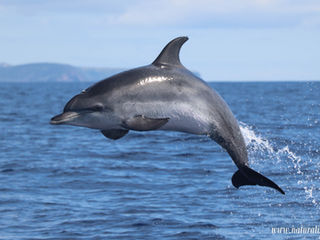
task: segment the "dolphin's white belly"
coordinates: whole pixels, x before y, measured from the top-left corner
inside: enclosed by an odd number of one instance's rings
[[[198,120],[189,116],[179,116],[175,118],[170,118],[170,119],[167,124],[166,124],[159,129],[160,130],[164,130],[175,131],[184,132],[201,135],[205,135],[208,134],[209,125],[204,122]]]
[[[209,132],[211,124],[209,110],[205,104],[201,103],[193,105],[189,103],[179,102],[174,103],[162,102],[158,102],[142,103],[138,104],[136,103],[133,105],[129,102],[123,105],[123,109],[126,113],[126,117],[128,118],[132,117],[138,113],[139,115],[143,115],[149,118],[169,118],[169,121],[163,126],[158,130],[165,130],[185,132],[195,134],[205,135]]]

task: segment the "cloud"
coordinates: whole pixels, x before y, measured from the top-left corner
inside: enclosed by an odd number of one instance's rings
[[[199,0],[195,1],[187,0],[160,0],[156,1],[137,1],[128,4],[122,12],[108,16],[108,24],[136,26],[136,25],[145,26],[171,26],[212,27],[268,27],[280,27],[297,26],[308,19],[310,16],[319,15],[320,11],[320,1],[314,1],[265,0],[241,0],[243,1],[233,0],[226,1],[218,0]]]
[[[146,27],[167,27],[200,28],[272,28],[301,26],[318,27],[317,20],[320,13],[320,1],[316,0],[307,0],[303,1],[299,0],[219,0],[159,0],[155,1],[141,0],[127,0],[115,1],[93,0],[89,1],[85,0],[70,1],[60,0],[51,1],[47,0],[30,0],[26,1],[16,0],[2,0],[0,3],[0,14],[4,16],[12,15],[39,17],[43,19],[49,19],[70,18],[78,19],[80,23],[85,20],[93,23],[111,26]]]

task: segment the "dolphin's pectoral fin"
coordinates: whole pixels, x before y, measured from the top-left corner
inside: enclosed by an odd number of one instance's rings
[[[101,130],[101,133],[106,137],[110,139],[116,140],[122,137],[128,133],[130,131],[128,130],[116,129],[112,129],[110,130]]]
[[[168,122],[169,118],[157,118],[159,119],[152,118],[148,118],[142,115],[139,115],[132,118],[128,119],[123,122],[123,126],[128,129],[132,130],[141,131],[147,131],[154,130],[158,129],[164,125]]]
[[[275,189],[280,192],[280,193],[285,194],[285,193],[279,186],[269,179],[265,177],[259,173],[246,166],[245,166],[233,174],[232,179],[232,183],[237,189],[241,186],[248,185],[257,185],[270,187]]]

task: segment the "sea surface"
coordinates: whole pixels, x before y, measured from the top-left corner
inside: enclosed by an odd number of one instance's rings
[[[201,239],[320,239],[320,82],[219,83],[215,82],[209,84],[220,93],[229,105],[239,122],[247,145],[251,167],[273,180],[285,191],[286,196],[268,187],[248,186],[237,189],[232,186],[231,178],[237,168],[225,151],[208,137],[174,132],[132,132],[117,141],[109,140],[96,130],[70,126],[53,126],[49,124],[50,118],[62,111],[65,103],[74,95],[91,85],[91,83],[0,83],[0,239],[139,239]]]

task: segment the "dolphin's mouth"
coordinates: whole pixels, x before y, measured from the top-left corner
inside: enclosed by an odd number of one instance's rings
[[[64,112],[64,113],[57,115],[52,118],[51,119],[50,124],[56,125],[63,124],[67,123],[79,117],[80,115],[79,113],[75,112]]]

